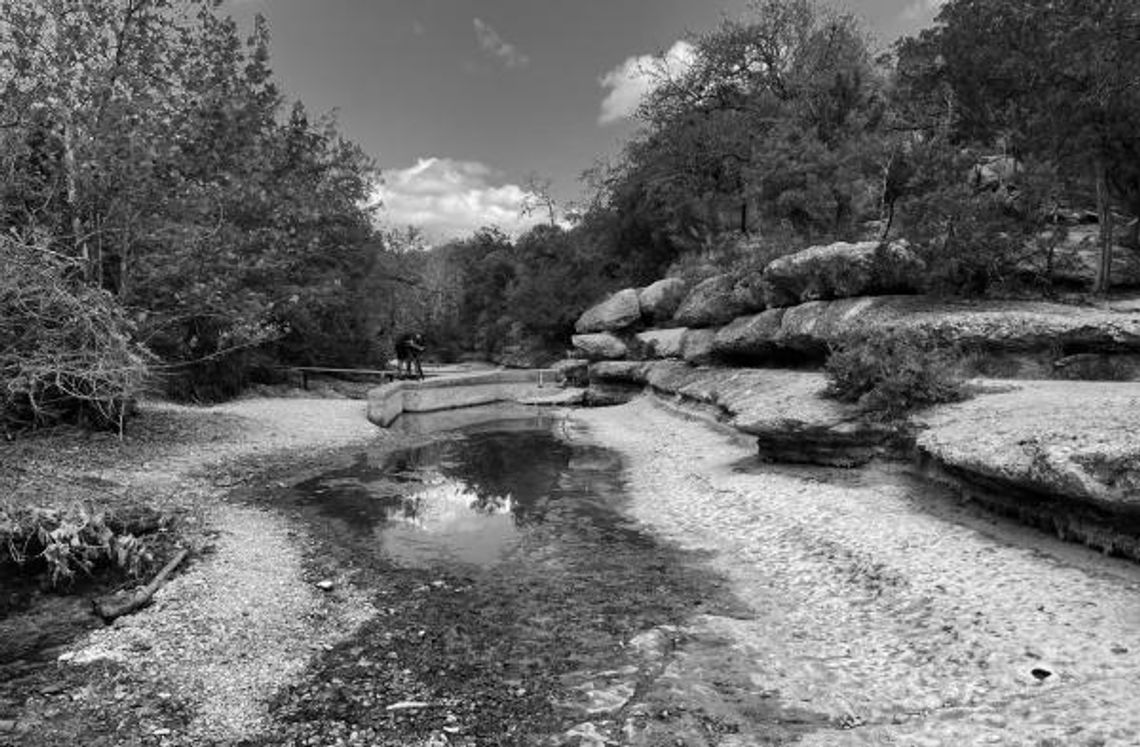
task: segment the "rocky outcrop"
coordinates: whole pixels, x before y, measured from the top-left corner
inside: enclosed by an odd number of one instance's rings
[[[572,336],[572,344],[578,350],[590,361],[622,359],[628,357],[630,350],[628,344],[616,335],[609,333],[593,333],[591,334],[580,334]]]
[[[966,402],[936,408],[919,419],[924,429],[917,439],[918,447],[941,463],[1029,492],[1074,498],[1108,508],[1135,509],[1140,517],[1140,440],[1140,395],[1135,384],[1103,382],[1033,382],[1003,382],[995,391],[985,392]]]
[[[714,346],[716,334],[715,330],[709,329],[693,329],[686,332],[682,339],[682,357],[686,362],[697,365],[702,365],[712,362],[714,355]]]
[[[917,447],[935,476],[950,477],[963,492],[1027,521],[1056,531],[1062,537],[1077,539],[1106,551],[1140,558],[1140,441],[1140,396],[1134,384],[1099,382],[1003,382],[969,401],[938,407],[917,419],[923,429],[917,438]]]
[[[589,365],[587,361],[583,359],[578,359],[570,358],[555,362],[551,367],[561,378],[568,386],[578,387],[587,385],[588,381]]]
[[[977,356],[976,365],[1001,368],[1003,375],[1044,378],[1076,372],[1080,366],[1120,369],[1105,378],[1126,378],[1134,367],[1125,358],[1140,353],[1140,313],[1040,302],[1016,301],[944,301],[912,296],[883,296],[812,302],[735,320],[717,333],[713,351],[718,358],[741,362],[762,362],[764,358],[792,352],[822,358],[829,348],[853,333],[898,329],[915,331],[941,344],[956,345]]]
[[[670,328],[672,329],[654,330],[640,333],[635,337],[639,343],[645,357],[662,359],[671,358],[679,359],[684,357],[684,339],[689,330],[685,328]]]
[[[617,292],[601,303],[589,309],[580,317],[575,326],[576,331],[580,334],[619,331],[627,328],[639,322],[642,314],[637,290],[626,289]]]
[[[775,260],[765,268],[762,276],[768,306],[790,306],[805,302],[886,293],[918,291],[925,265],[904,241],[889,243],[874,242],[848,243],[843,242],[809,248]]]
[[[822,374],[808,372],[719,368],[697,368],[678,361],[632,362],[603,362],[591,366],[591,378],[612,385],[619,382],[650,387],[657,392],[678,398],[681,402],[710,409],[717,418],[728,422],[740,431],[755,436],[761,457],[774,461],[819,464],[830,466],[854,466],[891,451],[899,435],[893,427],[864,420],[854,408],[821,396],[827,382]]]
[[[785,309],[770,309],[759,314],[737,318],[717,332],[714,339],[714,353],[727,360],[758,360],[778,355],[781,347],[777,342]]]
[[[694,328],[718,326],[727,322],[738,316],[763,309],[763,299],[756,299],[755,284],[749,284],[730,274],[722,274],[710,278],[696,285],[682,303],[673,318],[674,324]]]
[[[688,291],[688,285],[684,280],[677,278],[668,278],[658,281],[641,290],[638,295],[639,302],[643,319],[650,324],[657,324],[666,322],[671,319],[684,299]]]

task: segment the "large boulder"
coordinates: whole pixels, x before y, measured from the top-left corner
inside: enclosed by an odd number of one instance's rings
[[[651,284],[639,292],[638,297],[643,319],[650,324],[655,324],[665,322],[671,319],[686,296],[688,289],[688,284],[680,278],[666,278]]]
[[[575,326],[576,331],[580,334],[623,330],[639,322],[642,315],[637,289],[626,289],[617,292],[601,303],[589,309],[580,317]]]
[[[776,341],[781,329],[781,323],[786,309],[770,309],[755,315],[739,317],[718,331],[714,339],[713,350],[718,357],[730,360],[754,360],[778,354],[781,347]]]
[[[682,346],[681,355],[686,362],[696,365],[704,365],[712,362],[713,358],[716,329],[691,329],[686,331],[682,339]]]
[[[670,328],[672,329],[652,330],[640,333],[636,337],[645,358],[672,358],[677,359],[683,357],[683,343],[685,334],[689,331],[685,328]]]
[[[761,310],[764,306],[756,307],[754,296],[751,292],[740,288],[740,279],[731,274],[722,274],[707,279],[693,288],[682,303],[673,318],[674,323],[683,326],[697,328],[719,326],[743,314]]]
[[[629,346],[620,338],[610,333],[593,333],[591,334],[581,334],[572,336],[572,344],[578,350],[590,361],[611,360],[618,360],[626,358],[629,352]]]
[[[847,243],[843,242],[809,248],[773,261],[764,269],[763,278],[766,299],[768,306],[790,306],[809,301],[915,291],[919,289],[925,265],[904,241],[888,243],[876,242]]]

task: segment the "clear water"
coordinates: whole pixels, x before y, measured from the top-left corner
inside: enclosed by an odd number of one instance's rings
[[[595,447],[571,445],[553,434],[547,424],[509,421],[459,432],[429,444],[392,454],[374,464],[365,456],[352,466],[322,475],[295,486],[306,504],[325,519],[338,522],[358,546],[363,540],[384,557],[403,567],[428,567],[441,564],[457,564],[485,568],[516,559],[536,533],[553,531],[564,541],[584,541],[580,529],[590,536],[603,535],[637,541],[637,532],[616,511],[621,499],[621,463],[617,455]]]

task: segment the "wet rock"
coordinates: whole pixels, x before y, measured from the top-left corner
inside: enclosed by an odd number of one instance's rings
[[[665,322],[672,318],[688,291],[688,284],[680,278],[667,278],[658,281],[645,288],[638,294],[638,298],[643,318],[647,322],[653,324]]]
[[[674,322],[679,325],[694,328],[718,326],[730,321],[736,317],[759,309],[750,308],[736,292],[737,279],[732,274],[721,274],[705,280],[693,288],[680,306],[673,318]]]
[[[764,270],[763,281],[768,304],[772,306],[790,306],[809,301],[912,291],[917,291],[926,266],[904,241],[888,243],[872,242],[851,243],[839,242],[830,245],[813,247],[774,260]]]
[[[567,385],[572,386],[585,386],[588,382],[588,361],[581,359],[575,359],[571,358],[556,362],[552,367]]]
[[[635,682],[630,681],[614,683],[607,685],[599,685],[592,683],[579,689],[582,699],[579,706],[587,715],[594,716],[615,713],[624,707],[634,695],[635,689]]]
[[[630,639],[628,645],[639,657],[648,662],[657,662],[664,658],[673,649],[673,639],[676,634],[676,628],[664,626],[646,631]]]
[[[619,331],[627,328],[641,321],[642,312],[637,291],[633,289],[625,289],[614,294],[601,303],[587,310],[577,321],[574,329],[580,334]]]
[[[589,378],[593,381],[613,381],[634,384],[645,384],[646,380],[644,372],[647,365],[639,361],[602,361],[589,365]]]
[[[593,334],[577,334],[572,337],[572,344],[577,349],[590,361],[605,360],[618,360],[626,358],[629,352],[629,346],[621,338],[609,333],[595,333]]]
[[[602,747],[618,743],[611,740],[592,722],[584,722],[565,732],[565,736],[571,740],[578,740],[569,742],[569,744],[575,744],[581,747]]]

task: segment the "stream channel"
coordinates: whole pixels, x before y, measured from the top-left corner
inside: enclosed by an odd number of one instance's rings
[[[689,712],[679,689],[663,686],[671,658],[688,644],[682,632],[685,621],[698,614],[747,615],[749,611],[726,592],[727,584],[703,566],[702,557],[658,540],[623,514],[623,467],[620,455],[580,440],[563,419],[531,412],[435,435],[404,451],[359,454],[354,461],[290,486],[285,498],[331,555],[326,561],[354,569],[354,583],[371,595],[378,614],[335,648],[321,653],[299,684],[278,695],[270,706],[279,731],[260,744],[432,744],[601,744],[599,729],[621,730],[627,744],[729,744],[741,726],[709,712]],[[745,709],[762,729],[740,744],[779,742],[820,722],[813,714],[781,712],[761,697]]]

